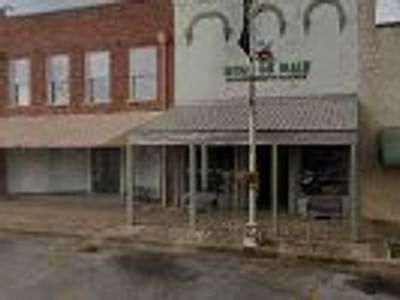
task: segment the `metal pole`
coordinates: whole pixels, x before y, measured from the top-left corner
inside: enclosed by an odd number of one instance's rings
[[[279,207],[278,200],[278,147],[275,143],[273,146],[272,144],[272,200],[273,222],[273,226],[272,226],[274,238],[278,236],[278,211]]]
[[[168,202],[167,179],[168,174],[166,173],[168,172],[167,167],[167,146],[162,146],[161,149],[161,193],[162,205],[164,208],[167,207],[168,203],[166,202]]]
[[[240,191],[239,184],[237,180],[237,175],[239,172],[239,151],[238,146],[234,146],[234,173],[233,192],[233,197],[234,201],[233,208],[235,210],[239,210],[240,204]]]
[[[197,181],[197,174],[196,151],[196,147],[193,143],[189,147],[189,202],[190,200],[189,207],[189,217],[190,229],[194,231],[196,228],[196,209],[197,211],[196,203]]]
[[[359,208],[358,187],[358,183],[357,172],[358,166],[357,145],[352,143],[350,151],[350,188],[351,210],[351,238],[353,241],[357,241],[359,237]]]
[[[203,192],[207,191],[208,187],[208,146],[204,144],[202,145],[201,146],[201,189]]]
[[[249,212],[246,236],[244,243],[247,247],[257,247],[257,229],[256,216],[257,206],[256,202],[257,190],[257,182],[256,178],[257,172],[256,160],[257,162],[256,149],[256,105],[255,101],[256,95],[256,83],[255,81],[256,69],[254,51],[255,40],[254,27],[254,21],[252,17],[252,8],[251,8],[248,15],[250,42],[250,52],[249,56],[250,64],[249,93],[249,118],[248,122],[249,138],[249,173],[252,179],[249,183]],[[255,6],[255,0],[253,4]]]
[[[126,146],[126,190],[127,188],[126,195],[126,222],[128,227],[133,226],[134,224],[134,209],[133,205],[134,197],[133,183],[134,179],[133,174],[133,152],[132,145],[130,145],[128,140],[128,142]]]
[[[255,123],[255,109],[253,101],[254,101],[254,83],[251,79],[250,90],[250,95],[249,128],[249,172],[251,175],[255,175],[257,171],[256,164],[256,139],[255,134],[256,136]],[[249,185],[249,219],[248,226],[255,226],[256,224],[256,182],[251,182]]]
[[[126,165],[125,160],[126,162],[125,155],[126,155],[125,148],[123,145],[120,149],[120,194],[123,199],[124,199],[125,195],[126,187],[125,188],[126,182],[126,175],[125,177],[126,172],[125,169]]]
[[[87,188],[87,192],[88,194],[92,194],[93,190],[93,178],[92,174],[93,170],[92,157],[92,149],[88,148],[87,151]]]

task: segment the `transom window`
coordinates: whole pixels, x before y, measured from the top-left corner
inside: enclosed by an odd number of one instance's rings
[[[49,104],[58,105],[68,104],[70,99],[70,85],[69,81],[70,71],[70,61],[68,55],[56,55],[49,57],[47,64],[47,90],[48,100]]]
[[[94,51],[86,53],[85,70],[85,94],[87,102],[96,103],[104,103],[110,101],[110,55],[108,51]]]
[[[31,101],[30,80],[30,63],[29,59],[25,58],[18,58],[10,61],[9,66],[9,94],[10,100],[12,105],[21,106],[29,106]]]
[[[155,100],[157,97],[157,47],[144,47],[142,48],[135,48],[130,50],[129,55],[129,67],[130,89],[129,87],[130,95],[130,99],[137,101]]]

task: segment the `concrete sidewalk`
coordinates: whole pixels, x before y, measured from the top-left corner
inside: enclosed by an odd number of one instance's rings
[[[0,199],[0,231],[5,231],[58,236],[76,236],[85,240],[88,245],[100,245],[105,243],[144,244],[168,245],[172,247],[188,247],[213,250],[243,252],[242,243],[247,215],[246,212],[220,211],[199,214],[197,231],[189,230],[186,211],[178,208],[163,208],[157,205],[135,205],[135,226],[129,229],[125,224],[125,213],[124,202],[120,197],[102,196],[74,196],[25,196]],[[260,212],[259,216],[262,247],[257,251],[261,255],[278,255],[340,261],[363,261],[386,260],[385,238],[393,236],[398,232],[379,231],[371,224],[363,226],[369,230],[369,234],[363,234],[362,243],[351,243],[347,237],[347,222],[320,221],[310,222],[299,219],[281,217],[279,237],[274,239],[271,234],[271,219],[268,213]]]
[[[30,233],[40,233],[78,236],[87,237],[101,231],[121,225],[124,221],[124,208],[123,201],[117,197],[81,196],[76,195],[66,196],[22,196],[4,197],[0,199],[0,230],[18,231]]]

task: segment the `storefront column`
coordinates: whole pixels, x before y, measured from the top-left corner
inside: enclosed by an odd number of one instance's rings
[[[278,203],[278,145],[273,144],[275,145],[272,145],[272,166],[271,170],[272,174],[271,173],[272,189],[272,216],[273,220],[272,229],[274,237],[277,237],[278,233],[278,208],[279,210]]]
[[[125,170],[126,168],[126,220],[127,226],[133,226],[134,224],[134,185],[133,162],[133,147],[128,143],[126,147],[126,165]]]
[[[351,207],[350,215],[351,221],[351,238],[353,241],[357,241],[359,237],[359,208],[358,177],[357,175],[358,165],[357,145],[352,143],[350,150],[350,178],[349,182]]]
[[[178,156],[178,161],[179,169],[178,173],[179,179],[179,184],[178,188],[179,194],[179,203],[181,206],[184,205],[182,197],[186,192],[187,169],[187,160],[183,158],[185,158],[187,153],[186,154],[186,149],[183,147],[179,147]]]
[[[193,143],[189,147],[189,201],[190,199],[189,208],[189,221],[190,229],[194,231],[196,228],[197,217],[196,214],[197,209],[196,204],[197,180],[197,172],[196,151],[196,147]]]
[[[121,147],[120,150],[120,194],[123,198],[124,197],[126,188],[125,187],[125,173],[126,175],[125,166],[125,151],[126,151],[125,147]]]
[[[162,205],[163,207],[167,207],[167,171],[168,173],[167,166],[167,146],[162,146],[161,151],[161,199]]]
[[[179,148],[175,146],[172,150],[172,155],[173,175],[173,203],[174,207],[178,207],[179,206],[181,191],[180,186],[181,186],[180,182],[181,178],[180,179],[181,169],[180,157]]]
[[[201,190],[203,191],[207,191],[208,189],[208,146],[206,145],[202,145],[201,148]]]
[[[234,210],[238,210],[240,207],[240,188],[238,180],[237,180],[239,172],[239,165],[240,161],[239,154],[239,148],[236,146],[234,146],[234,167],[233,186],[233,196],[234,200],[233,207]]]
[[[300,179],[300,175],[301,169],[300,153],[301,149],[297,146],[289,147],[289,214],[293,215],[296,214],[297,200],[299,195]]]
[[[87,188],[87,193],[90,194],[91,194],[93,190],[92,185],[92,149],[88,148],[87,151]]]

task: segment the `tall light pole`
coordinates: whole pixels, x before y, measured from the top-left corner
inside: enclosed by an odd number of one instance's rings
[[[246,230],[243,245],[248,248],[253,248],[257,247],[257,224],[256,219],[257,203],[256,203],[258,179],[257,170],[256,133],[256,73],[255,40],[255,23],[253,17],[253,9],[256,4],[256,0],[244,0],[244,28],[240,43],[243,49],[247,53],[249,60],[249,83],[248,106],[249,110],[248,119],[249,149],[248,183],[249,211],[248,221],[246,225]]]

